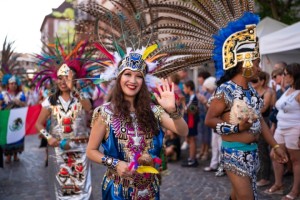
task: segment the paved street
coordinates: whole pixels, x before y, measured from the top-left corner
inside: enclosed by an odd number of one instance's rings
[[[40,141],[36,135],[32,136],[27,136],[25,142],[25,150],[20,157],[20,162],[14,162],[5,166],[4,170],[0,168],[0,200],[50,200],[50,196],[47,189],[51,183],[47,180],[48,175],[47,170],[44,166],[44,149],[39,148]],[[161,199],[164,200],[185,200],[189,199],[200,200],[223,200],[228,199],[228,195],[230,190],[230,184],[227,177],[215,177],[213,173],[203,172],[203,168],[208,165],[208,161],[204,162],[200,162],[200,166],[197,168],[182,168],[179,162],[168,164],[168,174],[163,177],[163,182],[161,188]],[[101,199],[101,182],[105,167],[94,164],[92,167],[93,189],[93,193],[94,199]],[[281,198],[281,196],[267,196],[260,192],[260,199],[265,200],[276,200]],[[286,193],[290,189],[292,178],[290,177],[285,178],[285,189]],[[261,191],[267,188],[265,186]]]

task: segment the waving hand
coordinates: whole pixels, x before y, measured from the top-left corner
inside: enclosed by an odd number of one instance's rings
[[[171,88],[167,79],[161,79],[161,85],[156,85],[159,92],[159,94],[155,93],[154,94],[159,104],[169,113],[171,113],[176,111],[175,101],[174,84],[172,81]]]

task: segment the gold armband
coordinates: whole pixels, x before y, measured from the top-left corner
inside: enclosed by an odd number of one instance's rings
[[[171,113],[168,113],[170,117],[170,118],[174,119],[178,119],[182,117],[182,114],[178,106],[176,104],[176,111]]]

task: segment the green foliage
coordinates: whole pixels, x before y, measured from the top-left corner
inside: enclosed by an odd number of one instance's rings
[[[57,18],[64,18],[72,20],[74,20],[75,16],[75,12],[73,8],[66,8],[63,13],[55,11],[52,12],[52,15]]]
[[[300,0],[256,0],[256,4],[257,3],[259,7],[258,14],[263,18],[267,16],[271,17],[277,20],[287,24],[292,24],[296,22],[300,21],[300,17],[299,13],[300,7]]]

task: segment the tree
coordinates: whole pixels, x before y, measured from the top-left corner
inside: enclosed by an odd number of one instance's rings
[[[259,5],[259,13],[262,18],[268,16],[269,16],[277,20],[287,24],[292,24],[300,20],[300,15],[298,14],[300,9],[300,0],[256,0],[256,1]]]

